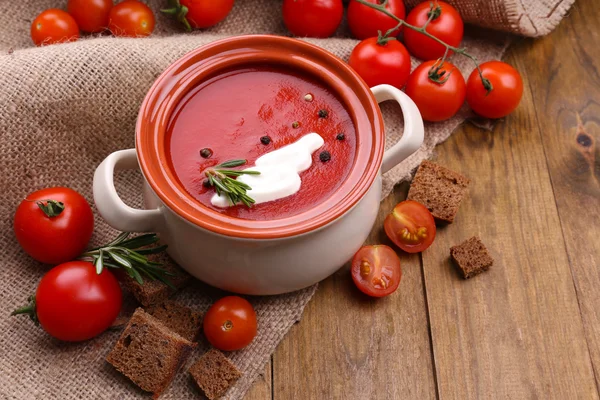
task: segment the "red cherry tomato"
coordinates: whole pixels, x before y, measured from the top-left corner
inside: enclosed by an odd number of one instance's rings
[[[100,32],[108,28],[109,15],[110,11],[113,6],[113,0],[68,0],[67,9],[69,13],[75,20],[82,31],[90,33],[95,33]]]
[[[148,36],[153,32],[155,24],[155,18],[151,9],[145,4],[136,0],[125,0],[112,8],[109,14],[109,29],[114,36],[133,37],[143,37]]]
[[[384,228],[387,235],[396,245],[406,252],[411,253],[415,253],[424,251],[433,243],[436,233],[436,228],[433,216],[425,206],[415,201],[408,200],[397,204],[393,210],[386,218],[384,224]]]
[[[79,29],[74,18],[66,12],[58,9],[49,9],[44,11],[36,17],[32,23],[30,32],[33,42],[38,46],[49,44],[61,43],[75,41],[79,38]]]
[[[187,7],[188,11],[185,17],[192,28],[207,28],[215,25],[225,19],[230,12],[234,4],[234,0],[180,0],[181,6]]]
[[[257,323],[256,314],[251,304],[246,300],[237,296],[227,296],[214,303],[207,312],[204,317],[203,324],[203,328],[205,336],[212,346],[220,350],[227,351],[231,351],[238,350],[245,347],[251,343],[257,333]]]
[[[460,71],[452,64],[446,61],[442,66],[438,61],[426,61],[416,68],[410,75],[405,88],[405,92],[415,103],[419,109],[424,120],[433,122],[447,120],[453,116],[458,112],[465,100],[466,85],[463,77]],[[438,74],[442,74],[440,78],[442,80],[448,78],[446,82],[440,83],[432,81],[429,77],[430,70],[435,66],[439,67]]]
[[[400,260],[396,253],[390,247],[383,245],[375,245],[373,246],[365,246],[360,249],[353,258],[351,266],[351,275],[356,286],[364,293],[373,297],[383,297],[392,293],[398,288],[402,275]]]
[[[464,29],[464,25],[461,17],[457,10],[448,3],[441,1],[430,2],[426,1],[413,8],[406,18],[406,22],[411,25],[418,27],[424,26],[428,19],[432,4],[436,17],[431,20],[427,26],[426,31],[446,43],[454,47],[458,47],[462,41]],[[407,48],[412,55],[423,60],[435,60],[443,57],[446,49],[443,45],[417,31],[408,28],[404,30],[404,42]],[[451,50],[448,55],[452,54]]]
[[[74,261],[59,265],[50,270],[42,279],[39,284],[35,296],[35,313],[40,324],[47,333],[60,340],[73,342],[87,340],[98,335],[110,327],[120,312],[122,301],[122,293],[118,282],[112,273],[106,268],[98,275],[92,263],[83,261]]]
[[[480,65],[483,76],[492,84],[493,89],[488,93],[482,82],[481,78],[476,68],[468,78],[466,99],[473,111],[482,116],[488,118],[501,118],[511,113],[519,105],[523,91],[523,84],[522,79],[518,71],[508,64],[498,61],[490,61]]]
[[[378,36],[378,30],[385,34],[388,30],[397,26],[398,22],[380,11],[360,3],[355,0],[351,0],[348,9],[348,21],[350,30],[355,37],[361,40]],[[401,19],[405,18],[406,13],[403,0],[389,0],[385,8],[394,15]],[[380,0],[367,0],[369,3],[380,4]],[[400,30],[397,30],[392,33],[392,36],[397,36]]]
[[[343,7],[342,0],[283,0],[283,16],[284,22],[287,28],[293,35],[301,37],[310,37],[325,38],[333,35],[340,24],[343,16]]]
[[[397,40],[390,40],[384,44],[375,37],[364,40],[355,47],[350,56],[349,64],[363,79],[367,84],[371,87],[381,84],[389,84],[400,89],[404,86],[410,74],[411,64],[410,55],[404,46]]]
[[[16,237],[19,243],[26,252],[38,261],[49,264],[57,264],[72,260],[81,254],[85,249],[92,235],[94,220],[91,208],[85,198],[72,189],[61,187],[45,189],[32,193],[18,205],[14,219],[14,229]],[[61,212],[60,203],[65,207]]]

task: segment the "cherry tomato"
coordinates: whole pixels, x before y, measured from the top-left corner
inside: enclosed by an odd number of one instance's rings
[[[86,199],[74,190],[63,187],[57,187],[40,190],[32,193],[18,205],[14,219],[14,229],[16,237],[19,243],[26,252],[38,261],[49,264],[57,264],[72,260],[81,254],[85,249],[92,235],[94,220],[91,208]]]
[[[351,275],[356,286],[364,293],[373,297],[383,297],[392,293],[398,288],[402,275],[400,260],[396,253],[390,247],[383,245],[375,245],[373,246],[364,246],[356,253],[352,261],[351,268]]]
[[[107,29],[108,25],[110,11],[113,6],[113,0],[68,0],[67,9],[69,13],[75,20],[82,31],[90,33],[96,33]]]
[[[231,351],[238,350],[245,347],[251,343],[257,333],[257,321],[256,314],[251,304],[246,300],[237,296],[228,296],[219,300],[212,305],[204,316],[203,324],[203,328],[205,336],[212,346],[220,350],[227,351]]]
[[[192,28],[207,28],[215,25],[225,19],[230,12],[234,4],[234,0],[180,0],[181,6],[187,7],[188,11],[185,17]]]
[[[283,0],[283,16],[284,22],[287,28],[293,35],[303,37],[308,37],[327,38],[334,34],[342,20],[343,14],[343,7],[342,0]]]
[[[394,39],[388,41],[382,44],[378,38],[374,37],[360,42],[354,49],[350,55],[349,64],[363,79],[367,84],[371,87],[381,84],[389,84],[400,89],[404,86],[410,74],[411,64],[410,55],[404,46],[398,41]]]
[[[153,32],[155,24],[155,18],[151,9],[145,4],[136,0],[125,0],[112,8],[109,14],[109,29],[114,36],[133,37],[143,37],[148,36]]]
[[[446,120],[453,116],[458,112],[465,100],[466,85],[463,77],[460,71],[452,64],[446,61],[441,66],[439,61],[426,61],[417,67],[411,74],[408,79],[405,89],[406,94],[413,100],[419,109],[424,120],[433,122]],[[447,79],[444,83],[439,83],[432,81],[429,76],[432,67],[436,68],[440,81]]]
[[[58,9],[49,9],[44,11],[36,17],[32,23],[30,32],[33,42],[38,46],[49,44],[61,43],[75,41],[79,38],[79,29],[74,18],[66,12]]]
[[[110,271],[106,268],[98,275],[92,263],[84,261],[73,261],[56,266],[43,277],[38,286],[35,296],[35,309],[27,312],[16,310],[13,314],[26,313],[37,319],[44,330],[52,336],[60,340],[73,342],[87,340],[98,335],[110,327],[120,312],[122,301],[122,293],[118,281]]]
[[[355,0],[351,0],[348,9],[348,21],[350,30],[355,37],[362,40],[372,37],[377,37],[380,30],[384,35],[388,30],[393,28],[398,24],[397,21],[378,10],[369,7]],[[405,18],[406,13],[403,0],[389,0],[385,8],[394,15],[401,19]],[[369,3],[380,4],[380,0],[367,0]],[[397,36],[401,29],[392,32],[392,36]]]
[[[406,18],[406,22],[411,25],[418,27],[424,26],[428,19],[432,4],[434,8],[434,17],[427,26],[426,31],[446,43],[454,47],[458,47],[462,41],[464,29],[463,21],[457,10],[448,3],[441,1],[432,2],[426,1],[413,8]],[[404,42],[407,48],[412,55],[423,60],[434,60],[443,57],[446,49],[443,45],[417,31],[408,28],[404,30]],[[448,55],[452,54],[451,50]]]
[[[483,76],[492,84],[493,89],[488,93],[482,82],[481,78],[476,68],[468,78],[466,99],[473,111],[482,116],[488,118],[501,118],[511,113],[519,105],[523,91],[523,84],[522,79],[518,71],[508,64],[498,61],[490,61],[480,65]]]
[[[387,235],[397,246],[406,252],[411,253],[415,253],[424,251],[433,243],[436,233],[436,228],[433,216],[425,206],[415,201],[408,200],[397,204],[393,210],[386,218],[384,224],[384,228]]]

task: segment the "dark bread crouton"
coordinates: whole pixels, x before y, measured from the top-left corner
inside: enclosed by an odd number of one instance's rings
[[[463,277],[467,279],[487,270],[493,265],[493,260],[484,245],[478,237],[473,237],[456,246],[450,248],[451,257],[452,259],[459,269]]]
[[[121,274],[121,280],[124,287],[133,294],[136,299],[145,307],[162,303],[168,299],[175,291],[163,282],[145,277],[143,284],[139,284],[135,279],[125,274]],[[162,268],[174,274],[173,276],[167,274],[166,278],[172,283],[175,288],[180,289],[191,283],[193,278],[179,267],[164,251],[163,253],[149,255],[148,258],[152,261],[157,262],[162,264]]]
[[[152,392],[156,399],[168,387],[180,366],[185,360],[196,345],[172,331],[155,318],[138,308],[133,315],[118,341],[106,359],[119,371],[129,378],[144,391]]]
[[[418,170],[411,184],[408,194],[407,200],[414,200],[426,206],[437,221],[452,223],[458,210],[463,197],[470,182],[470,180],[462,175],[446,168],[426,160],[424,160],[420,165]]]
[[[196,362],[190,367],[189,371],[201,390],[209,400],[215,400],[223,396],[227,391],[242,375],[233,363],[218,350],[212,349],[206,353]]]
[[[177,333],[181,336],[192,342],[196,341],[202,327],[203,313],[196,311],[177,302],[169,300],[163,303],[151,307],[145,310],[148,313],[159,320],[170,329]]]

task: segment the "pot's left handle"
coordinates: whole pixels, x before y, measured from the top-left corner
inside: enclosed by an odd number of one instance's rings
[[[160,209],[145,210],[132,208],[124,203],[119,196],[114,185],[114,172],[118,170],[135,169],[139,167],[135,148],[115,152],[109,155],[98,167],[95,172],[93,186],[93,193],[96,206],[100,214],[107,222],[111,226],[116,229],[126,232],[146,232],[155,231],[161,219],[161,213]]]
[[[385,84],[376,86],[371,89],[379,103],[389,100],[394,100],[400,105],[404,120],[404,130],[402,138],[384,153],[382,165],[382,172],[385,173],[397,165],[419,149],[423,142],[424,138],[424,124],[420,113],[415,103],[402,91],[390,85]]]

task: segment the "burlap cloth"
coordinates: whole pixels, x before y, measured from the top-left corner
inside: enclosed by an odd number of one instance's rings
[[[52,339],[28,320],[8,317],[9,312],[24,302],[48,267],[35,263],[20,250],[12,231],[12,218],[15,207],[26,194],[36,189],[57,185],[71,186],[91,199],[91,183],[94,169],[110,152],[134,146],[134,126],[138,108],[148,88],[165,67],[191,49],[232,34],[263,33],[286,34],[280,15],[280,0],[238,0],[228,19],[213,30],[182,35],[176,25],[159,15],[156,35],[148,39],[121,39],[97,37],[69,44],[32,48],[29,36],[30,22],[42,9],[64,5],[62,0],[34,0],[21,2],[3,1],[0,7],[0,143],[0,249],[0,377],[0,397],[9,399],[142,398],[146,396],[103,360],[118,337],[119,331],[110,331],[86,343],[66,344]],[[273,297],[252,299],[259,317],[259,335],[248,349],[229,355],[245,375],[227,395],[228,399],[241,398],[261,372],[278,343],[293,324],[300,319],[304,307],[316,290],[315,286],[296,293]],[[468,22],[530,36],[545,34],[554,28],[574,0],[453,0]],[[469,114],[466,110],[445,123],[427,124],[425,143],[418,152],[385,176],[384,195],[398,182],[407,178],[420,160],[430,156],[436,144],[446,139]],[[500,59],[507,42],[505,36],[493,42],[489,34],[476,33],[463,42],[479,60]],[[179,294],[179,299],[203,310],[222,294],[199,283]],[[357,41],[348,38],[347,27],[343,24],[334,39],[310,40],[346,60]],[[119,190],[129,203],[139,206],[141,177],[135,173],[119,175]],[[192,398],[198,395],[187,374],[181,371],[163,398]],[[402,132],[401,116],[394,104],[383,104],[389,144],[395,142]],[[94,243],[104,242],[115,233],[97,217]],[[473,68],[463,57],[453,60],[467,77]],[[202,342],[189,361],[195,360],[208,346]],[[133,299],[125,297],[125,314],[134,307]],[[165,1],[153,0],[151,5],[156,11]],[[421,0],[407,0],[410,6]]]

